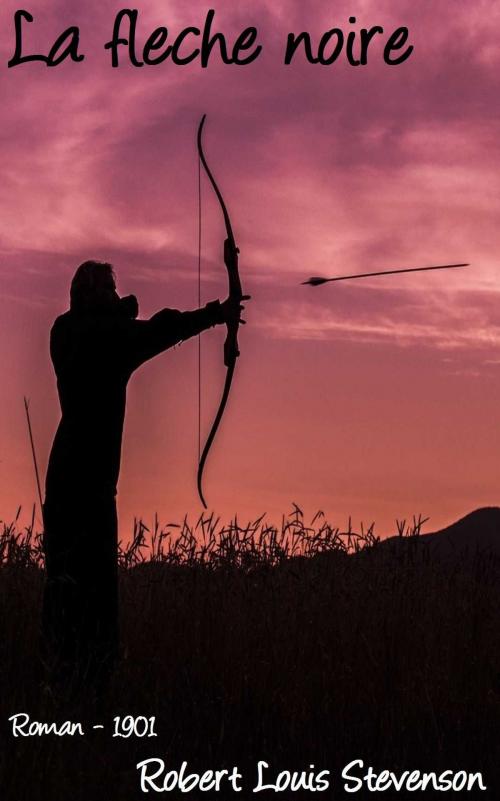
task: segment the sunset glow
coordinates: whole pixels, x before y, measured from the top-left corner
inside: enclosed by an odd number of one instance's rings
[[[395,520],[422,513],[433,530],[478,506],[499,504],[498,459],[500,440],[500,125],[498,107],[500,52],[497,34],[500,6],[484,2],[419,0],[304,3],[296,0],[241,5],[225,0],[214,5],[218,28],[229,35],[255,25],[263,48],[260,58],[245,66],[208,64],[112,67],[106,49],[120,2],[30,2],[34,23],[26,29],[26,47],[46,50],[67,25],[80,25],[83,63],[66,62],[51,70],[37,62],[6,69],[14,48],[14,2],[7,0],[0,13],[2,131],[0,153],[0,276],[2,292],[0,351],[0,517],[10,521],[21,504],[28,515],[37,496],[22,400],[28,395],[40,467],[44,473],[59,414],[55,381],[47,347],[53,319],[68,308],[69,284],[77,265],[90,257],[113,262],[120,294],[136,293],[144,317],[165,306],[187,310],[197,306],[198,202],[197,125],[206,112],[205,151],[229,206],[239,248],[242,289],[251,294],[240,335],[240,355],[228,408],[206,467],[204,485],[209,506],[223,517],[255,518],[265,512],[278,522],[295,501],[310,517],[320,509],[338,525],[376,522],[378,534],[394,534]],[[130,383],[118,501],[123,538],[135,517],[173,522],[202,512],[196,489],[198,441],[198,345],[193,339],[142,367]],[[307,30],[317,37],[334,25],[348,30],[353,12],[359,26],[408,27],[413,53],[403,64],[388,67],[382,59],[383,39],[373,41],[367,66],[312,65],[297,57],[288,67],[282,64],[287,33]],[[202,179],[202,302],[227,296],[227,276],[222,260],[224,225],[214,193]],[[222,328],[202,335],[202,441],[208,432],[223,386]],[[175,30],[201,24],[209,8],[201,3],[151,0],[140,11],[138,31],[143,39],[160,24]],[[308,287],[300,284],[311,275],[337,275],[468,261],[469,268]]]

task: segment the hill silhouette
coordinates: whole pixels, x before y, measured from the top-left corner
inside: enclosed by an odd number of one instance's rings
[[[500,556],[500,507],[484,507],[473,511],[462,518],[446,527],[435,532],[406,537],[393,536],[381,541],[380,546],[390,549],[406,547],[410,544],[418,543],[419,547],[424,547],[434,556],[446,558],[467,554],[473,557],[478,554]]]

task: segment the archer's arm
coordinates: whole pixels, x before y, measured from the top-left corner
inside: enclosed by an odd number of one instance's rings
[[[163,309],[147,320],[132,320],[127,323],[127,360],[133,370],[146,361],[184,340],[196,335],[209,328],[225,322],[223,308],[217,299],[198,310],[182,312],[174,309]]]

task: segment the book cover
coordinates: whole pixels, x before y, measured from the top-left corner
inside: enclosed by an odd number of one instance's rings
[[[201,2],[142,0],[128,8],[117,2],[32,1],[24,8],[9,0],[0,9],[1,128],[0,169],[1,380],[0,385],[0,797],[8,801],[120,801],[124,799],[388,799],[500,799],[500,708],[498,423],[500,389],[498,312],[498,2],[411,0]]]

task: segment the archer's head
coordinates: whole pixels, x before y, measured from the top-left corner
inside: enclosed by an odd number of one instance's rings
[[[79,266],[72,280],[70,292],[70,307],[72,311],[86,312],[111,310],[120,301],[116,289],[115,277],[111,263],[92,261],[86,261]]]

